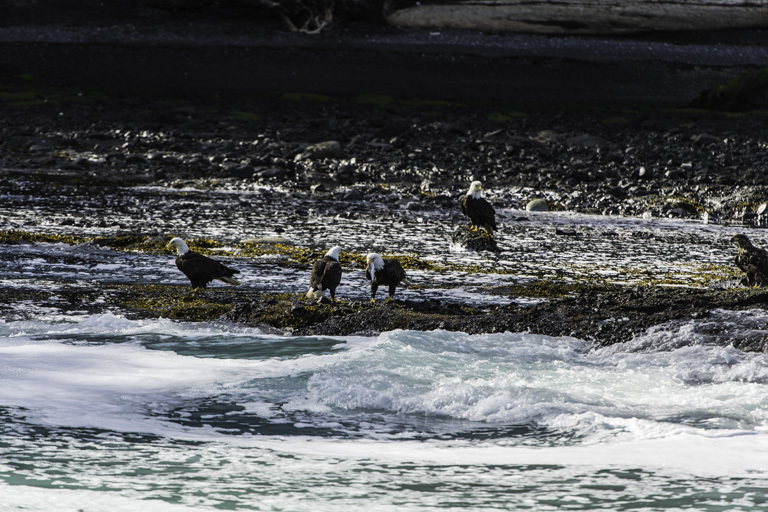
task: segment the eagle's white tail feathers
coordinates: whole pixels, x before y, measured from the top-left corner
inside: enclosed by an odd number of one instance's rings
[[[322,287],[318,289],[310,288],[306,295],[307,298],[312,299],[321,299],[323,295],[323,291]]]
[[[405,286],[411,286],[413,283],[408,279],[404,279],[399,283]]]
[[[229,277],[221,277],[220,280],[226,283],[235,286],[243,284],[239,281],[233,278]]]

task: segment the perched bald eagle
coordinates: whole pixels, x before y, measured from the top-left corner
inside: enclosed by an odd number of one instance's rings
[[[735,257],[735,262],[738,267],[747,274],[747,281],[750,286],[758,286],[764,284],[768,284],[768,252],[764,249],[755,247],[748,238],[748,237],[742,234],[737,234],[731,238],[731,242],[738,246],[738,252]]]
[[[407,279],[405,271],[399,261],[392,259],[382,259],[381,256],[375,253],[371,253],[367,255],[366,278],[371,281],[371,302],[375,302],[375,295],[379,285],[389,286],[389,293],[388,300],[393,299],[396,288],[401,282],[407,285],[411,283]]]
[[[169,241],[166,247],[177,251],[176,264],[179,269],[189,278],[194,292],[201,288],[205,288],[210,281],[217,279],[231,285],[238,285],[242,284],[231,276],[240,272],[230,268],[210,258],[190,250],[187,244],[180,238],[176,237]]]
[[[462,213],[469,217],[471,222],[471,227],[474,231],[483,227],[489,236],[493,238],[493,231],[497,229],[495,217],[495,211],[489,202],[482,197],[482,186],[480,181],[473,181],[466,195],[461,198],[461,207]]]
[[[306,295],[307,297],[322,300],[325,289],[329,290],[331,299],[335,301],[335,292],[341,280],[342,270],[339,260],[339,255],[343,248],[336,246],[329,250],[325,255],[314,263],[310,278],[310,287]]]

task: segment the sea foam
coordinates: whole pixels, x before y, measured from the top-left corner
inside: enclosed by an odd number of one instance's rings
[[[760,433],[768,430],[768,399],[762,389],[768,378],[768,360],[762,354],[744,354],[727,347],[697,346],[666,351],[626,352],[596,349],[583,340],[516,333],[473,335],[451,332],[392,331],[376,337],[299,337],[266,335],[256,330],[216,325],[200,325],[164,320],[131,320],[108,313],[69,323],[9,322],[2,325],[0,406],[32,409],[41,421],[59,425],[145,431],[167,436],[188,436],[193,432],[216,439],[231,437],[223,425],[219,436],[215,424],[227,424],[228,415],[242,414],[263,420],[314,427],[362,422],[348,433],[385,438],[395,432],[417,436],[426,423],[428,431],[441,432],[447,421],[457,430],[492,429],[499,436],[509,428],[545,429],[551,435],[511,441],[543,444],[595,444],[660,439],[679,434],[727,435]],[[192,424],[171,419],[180,412],[191,417],[203,414],[212,421]],[[209,402],[224,404],[206,413]],[[392,429],[386,426],[391,420],[402,426]],[[340,436],[348,427],[333,427]]]

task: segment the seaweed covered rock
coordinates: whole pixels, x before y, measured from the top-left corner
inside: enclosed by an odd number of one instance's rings
[[[343,301],[318,303],[314,301],[303,300],[303,295],[284,294],[282,295],[260,295],[248,297],[248,300],[236,302],[231,309],[223,318],[229,321],[251,325],[268,326],[283,330],[293,330],[301,328],[310,328],[315,325],[321,324],[333,317],[342,317],[355,312],[359,305]]]
[[[461,227],[455,231],[452,237],[452,243],[455,247],[467,250],[478,251],[491,251],[495,252],[499,251],[496,240],[483,231],[475,231],[468,227]]]
[[[768,67],[763,67],[725,81],[701,93],[699,97],[692,102],[692,107],[728,111],[739,111],[762,110],[768,107]]]

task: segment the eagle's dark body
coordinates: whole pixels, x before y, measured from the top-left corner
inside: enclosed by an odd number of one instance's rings
[[[371,299],[375,301],[375,295],[379,286],[388,286],[389,290],[389,299],[393,298],[397,286],[402,282],[407,283],[407,278],[406,273],[399,261],[392,259],[383,259],[376,255],[376,258],[371,258],[372,262],[366,271],[366,278],[371,281]],[[375,267],[377,261],[384,264],[379,268]]]
[[[206,288],[208,283],[215,279],[220,280],[228,284],[237,285],[241,283],[232,277],[239,272],[224,265],[215,260],[193,251],[189,251],[176,257],[176,265],[187,277],[190,281],[193,289]]]
[[[317,290],[321,295],[323,290],[329,290],[331,299],[335,299],[335,292],[341,281],[342,273],[342,268],[340,263],[331,256],[326,255],[314,262],[310,278],[310,292]]]
[[[745,272],[747,276],[747,281],[750,286],[758,286],[768,284],[768,251],[762,248],[756,248],[745,235],[739,234],[732,237],[731,241],[738,246],[738,252],[735,257],[735,262],[738,268]]]
[[[482,188],[480,182],[474,181],[467,194],[462,197],[461,202],[461,212],[469,218],[473,229],[483,228],[492,238],[494,232],[497,228],[495,217],[495,210],[491,204],[481,196],[481,192]]]

